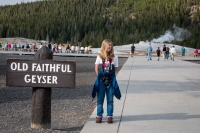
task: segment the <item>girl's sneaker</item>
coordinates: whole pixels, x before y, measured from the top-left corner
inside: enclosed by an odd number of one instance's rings
[[[110,115],[107,119],[107,123],[113,123],[113,119]]]
[[[101,116],[97,116],[96,119],[96,123],[101,123],[102,121],[102,117]]]

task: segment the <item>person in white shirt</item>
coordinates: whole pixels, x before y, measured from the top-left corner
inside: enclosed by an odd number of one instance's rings
[[[62,53],[62,46],[60,44],[58,47],[59,53]]]
[[[84,50],[86,54],[88,50],[88,47],[86,45]]]
[[[39,49],[40,48],[44,47],[43,46],[41,42]]]
[[[172,59],[174,62],[174,57],[176,53],[175,45],[174,47],[173,45],[170,51],[172,55]]]
[[[81,53],[84,53],[84,47],[81,47]]]
[[[56,44],[54,42],[53,47],[53,53],[56,52],[57,54],[56,48]]]
[[[79,47],[80,46],[76,45],[75,50],[78,54],[79,51]]]
[[[106,76],[102,74],[104,73],[108,74],[107,75],[107,78],[114,79],[116,70],[117,70],[118,66],[118,58],[114,53],[112,40],[106,39],[102,42],[100,53],[97,57],[96,59],[95,66],[95,70],[97,77],[99,84],[98,82],[97,100],[97,112],[96,123],[100,123],[102,122],[103,112],[103,108],[104,98],[106,94],[107,104],[107,123],[113,123],[113,111],[114,107],[113,101],[114,93],[113,93],[115,89],[113,85],[111,84],[114,82],[110,81],[107,84],[107,82],[103,80],[106,78]],[[111,72],[114,72],[112,75]]]
[[[75,52],[75,48],[73,44],[71,47],[71,52],[74,53]]]
[[[11,50],[13,50],[14,46],[13,42],[12,44],[11,42]]]

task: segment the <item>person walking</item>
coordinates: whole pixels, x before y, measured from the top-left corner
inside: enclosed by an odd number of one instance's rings
[[[66,52],[69,53],[70,53],[71,49],[70,50],[70,45],[68,44],[66,48]]]
[[[182,45],[181,52],[182,54],[182,58],[186,57],[185,56],[185,49]]]
[[[135,48],[134,44],[132,44],[131,49],[131,56],[132,58],[135,50]]]
[[[166,45],[164,43],[163,48],[163,58],[165,62],[166,56]]]
[[[71,53],[74,53],[75,51],[75,46],[73,44],[71,47]]]
[[[24,46],[23,50],[24,48],[24,51],[27,51],[27,44],[25,42]]]
[[[159,46],[156,52],[157,52],[157,57],[158,57],[157,61],[159,61],[161,53]]]
[[[79,53],[79,45],[76,45],[75,49],[76,53]]]
[[[7,51],[8,49],[8,43],[5,43],[4,47],[4,51]]]
[[[62,53],[62,48],[61,43],[58,47],[59,54],[60,53]]]
[[[16,45],[17,51],[22,51],[20,50],[21,48],[21,47],[19,43]]]
[[[174,60],[174,59],[176,52],[175,46],[172,46],[171,50],[172,58],[173,62]]]
[[[49,41],[48,46],[49,50],[52,51],[52,47],[50,42]]]
[[[149,45],[147,47],[148,57],[148,61],[151,60],[152,60],[152,51],[153,49],[150,42]]]
[[[33,45],[33,51],[36,52],[37,52],[37,46],[35,42]]]
[[[92,46],[93,45],[88,45],[88,51],[90,55],[92,52],[91,48]]]
[[[172,45],[169,50],[169,55],[171,61],[172,59],[172,51],[171,53]]]
[[[170,51],[169,47],[166,47],[166,57],[167,61],[169,57],[169,51]]]
[[[53,47],[53,54],[54,52],[57,53],[56,48],[56,44],[54,42]]]
[[[121,93],[116,79],[115,73],[118,67],[118,55],[117,57],[114,53],[112,40],[106,39],[104,40],[103,40],[100,51],[100,54],[97,56],[95,64],[95,70],[97,77],[93,88],[92,95],[93,100],[96,96],[97,94],[97,112],[96,123],[101,123],[102,121],[104,110],[103,108],[104,98],[106,94],[107,104],[107,123],[113,123],[113,112],[114,106],[113,104],[114,96],[118,99],[122,98],[121,97]]]
[[[86,45],[84,49],[84,53],[87,54],[88,50],[88,45]]]
[[[198,49],[195,49],[194,52],[194,57],[197,57],[198,55]]]
[[[8,50],[9,52],[11,49],[11,44],[9,42],[7,46]]]
[[[39,50],[40,49],[43,47],[42,42],[39,46]]]

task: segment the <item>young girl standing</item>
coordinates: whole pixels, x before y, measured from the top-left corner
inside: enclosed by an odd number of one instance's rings
[[[113,123],[113,100],[114,96],[118,99],[122,98],[121,97],[121,94],[116,80],[115,71],[117,70],[118,66],[118,58],[114,53],[112,41],[108,39],[105,39],[102,43],[100,53],[97,57],[96,59],[95,66],[95,71],[97,76],[93,89],[92,95],[93,99],[97,94],[97,112],[96,123],[101,123],[104,111],[103,107],[104,99],[104,98],[106,94],[107,104],[107,123]]]

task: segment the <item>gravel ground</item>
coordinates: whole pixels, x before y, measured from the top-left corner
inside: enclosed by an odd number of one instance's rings
[[[54,56],[54,60],[76,60],[76,88],[74,89],[56,88],[52,88],[51,123],[51,129],[43,130],[45,129],[34,129],[30,128],[31,121],[32,95],[32,87],[9,87],[5,86],[6,74],[6,58],[14,58],[33,59],[33,56],[23,55],[25,56],[13,55],[5,55],[1,54],[0,57],[0,132],[3,133],[53,133],[61,133],[59,132],[66,133],[64,132],[71,133],[79,133],[93,111],[97,103],[91,101],[91,93],[94,81],[96,76],[94,72],[94,63],[96,58],[88,57],[61,57]],[[125,62],[126,62],[127,58],[119,58],[119,71]]]

